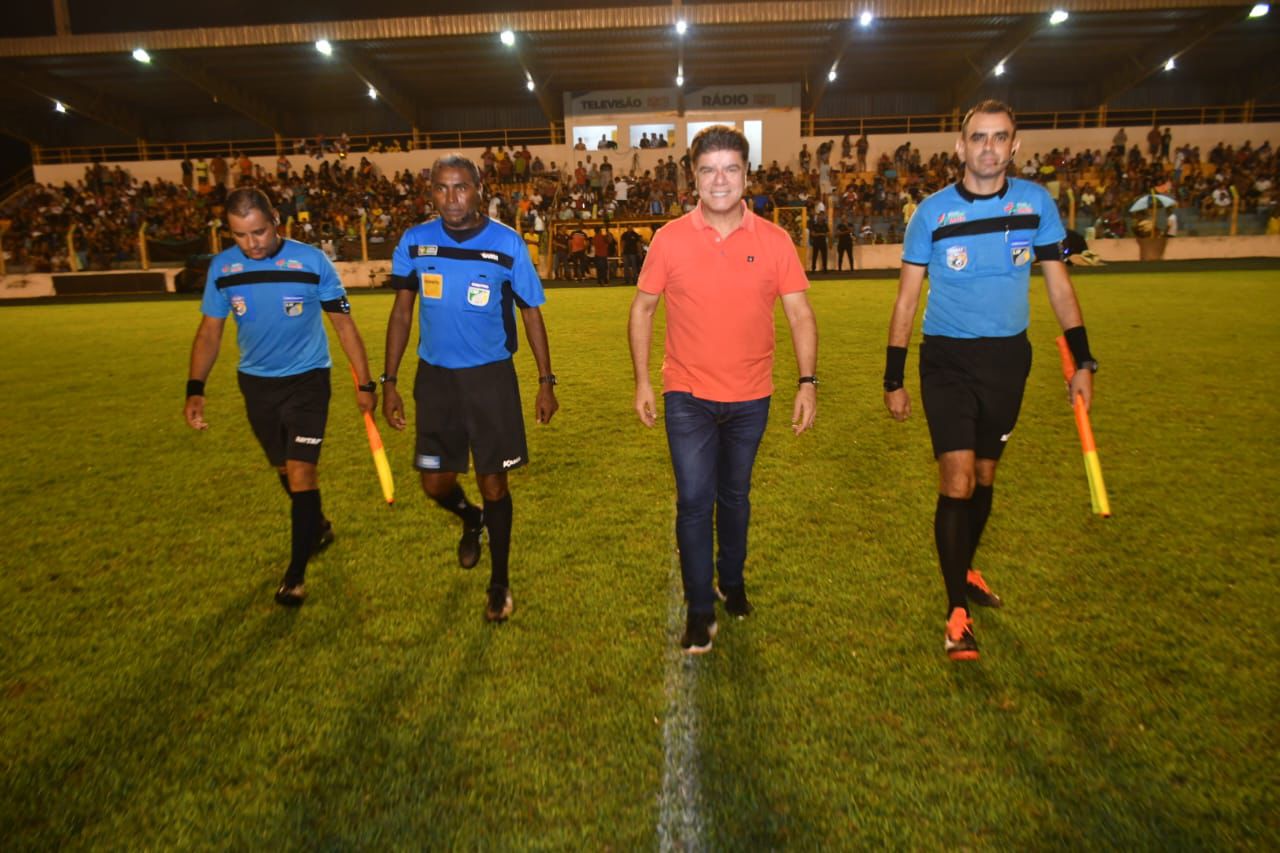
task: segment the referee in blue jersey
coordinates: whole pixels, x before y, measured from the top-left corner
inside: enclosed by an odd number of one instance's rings
[[[1013,111],[1004,103],[988,99],[968,111],[955,150],[964,165],[963,179],[921,202],[906,230],[899,287],[890,325],[884,379],[884,401],[894,420],[906,420],[912,406],[903,382],[907,348],[926,271],[931,279],[919,363],[921,394],[939,472],[939,491],[934,522],[936,546],[949,603],[944,648],[953,661],[979,657],[967,605],[1002,606],[972,562],[991,509],[995,469],[1016,423],[1032,358],[1026,331],[1029,321],[1029,272],[1033,260],[1040,262],[1052,307],[1078,366],[1067,399],[1079,394],[1090,404],[1095,363],[1060,244],[1065,235],[1055,203],[1040,185],[1005,176],[1019,145]]]
[[[310,555],[333,541],[332,526],[322,513],[317,466],[326,425],[330,392],[330,354],[320,312],[326,313],[360,381],[356,402],[363,413],[375,410],[377,385],[372,380],[364,345],[351,314],[345,291],[333,265],[317,248],[280,237],[278,215],[267,196],[255,187],[234,190],[226,200],[227,223],[237,245],[216,255],[211,262],[201,308],[203,315],[193,345],[184,415],[191,428],[205,431],[205,383],[217,357],[227,316],[235,315],[240,356],[238,378],[252,429],[291,500],[291,559],[274,599],[284,606],[299,606],[305,598],[305,571]]]
[[[491,568],[484,615],[491,623],[507,620],[513,608],[508,574],[513,512],[507,472],[527,464],[528,454],[518,383],[512,360],[518,344],[515,316],[517,308],[539,373],[535,410],[538,423],[549,423],[557,408],[546,330],[539,306],[545,301],[542,285],[520,236],[512,229],[481,214],[482,184],[478,167],[464,156],[452,155],[436,161],[431,174],[433,203],[440,217],[406,230],[392,257],[392,282],[397,291],[387,330],[383,412],[391,426],[403,431],[406,421],[396,373],[408,342],[415,303],[419,306],[419,358],[414,385],[417,430],[415,460],[426,496],[461,520],[462,530],[457,557],[462,568],[473,568],[479,560],[481,531],[488,530]],[[470,503],[457,479],[468,470],[468,457],[473,458],[483,508]]]

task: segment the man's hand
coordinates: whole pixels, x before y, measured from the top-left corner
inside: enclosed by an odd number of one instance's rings
[[[798,387],[793,409],[792,425],[793,433],[798,435],[811,428],[814,422],[816,414],[816,388],[814,384],[806,382]]]
[[[205,397],[197,395],[187,397],[184,409],[184,416],[187,423],[191,428],[202,431],[208,429],[209,425],[204,419],[203,413],[204,409]]]
[[[641,422],[647,427],[654,427],[656,420],[656,405],[652,385],[648,382],[637,385],[635,393],[634,408]]]
[[[382,409],[385,420],[396,430],[403,431],[406,425],[406,420],[404,414],[403,402],[394,383],[385,383],[383,387],[383,404]]]
[[[536,423],[545,424],[550,422],[553,416],[558,409],[558,402],[555,396],[554,387],[551,383],[540,383],[535,402],[535,411]]]
[[[1086,369],[1077,369],[1074,373],[1068,387],[1068,403],[1073,406],[1078,393],[1083,397],[1086,413],[1090,410],[1092,397],[1093,371]]]
[[[376,392],[369,392],[361,391],[357,389],[356,396],[358,408],[363,413],[372,413],[376,411],[377,401]]]
[[[904,387],[893,391],[885,392],[884,397],[885,405],[894,420],[901,422],[906,420],[910,413],[911,406],[909,394]]]

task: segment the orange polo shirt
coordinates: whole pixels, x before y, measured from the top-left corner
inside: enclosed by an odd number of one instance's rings
[[[720,402],[740,402],[772,395],[772,371],[775,346],[774,305],[781,295],[808,290],[809,285],[790,237],[783,229],[753,214],[744,204],[741,225],[724,238],[703,219],[700,206],[656,231],[637,285],[642,292],[664,296],[666,304],[666,332],[663,378],[664,391],[687,391],[700,398]]]

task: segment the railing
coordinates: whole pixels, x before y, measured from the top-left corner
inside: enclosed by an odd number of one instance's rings
[[[342,137],[267,137],[235,140],[156,142],[141,140],[133,144],[58,147],[33,147],[33,161],[37,165],[155,160],[177,160],[219,156],[230,159],[241,154],[249,156],[301,156],[323,144],[326,153],[335,154]],[[481,130],[419,131],[408,133],[366,134],[349,135],[345,143],[349,153],[366,153],[372,148],[383,150],[410,150],[558,144],[564,144],[563,124],[556,123],[546,127]]]
[[[1280,121],[1280,104],[1246,104],[1219,106],[1136,108],[1121,109],[1101,107],[1082,110],[1046,112],[1018,111],[1017,116],[1018,129],[1062,129],[1097,127],[1205,124],[1218,124]],[[896,134],[956,131],[964,113],[957,111],[953,113],[907,116],[825,117],[807,116],[804,130],[808,136],[831,136],[871,134]]]
[[[13,199],[16,195],[29,187],[35,184],[34,168],[29,166],[19,172],[0,182],[0,207],[2,207]]]

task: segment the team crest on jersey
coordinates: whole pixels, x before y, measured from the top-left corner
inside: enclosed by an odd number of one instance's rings
[[[295,270],[300,270],[305,268],[302,262],[295,259],[282,259],[284,258],[276,260],[275,265],[280,268],[285,268]]]
[[[230,300],[232,309],[237,317],[243,317],[247,312],[247,304],[244,296],[234,295]]]
[[[303,299],[300,297],[293,297],[287,296],[283,298],[283,308],[286,316],[294,317],[301,316],[303,312]]]
[[[1012,241],[1010,244],[1012,262],[1014,266],[1019,267],[1023,266],[1029,263],[1032,255],[1030,241]]]
[[[949,268],[956,271],[963,270],[967,265],[968,261],[967,248],[961,245],[954,245],[947,248],[946,253],[946,263]]]
[[[438,246],[434,245],[420,245],[416,247],[416,257],[430,257],[438,255]]]
[[[237,263],[227,264],[222,266],[221,271],[224,274],[230,274],[242,272],[244,268],[242,263],[236,262]]]
[[[468,285],[467,294],[467,300],[468,304],[474,307],[484,307],[488,305],[490,297],[490,285],[482,282],[472,282]]]

